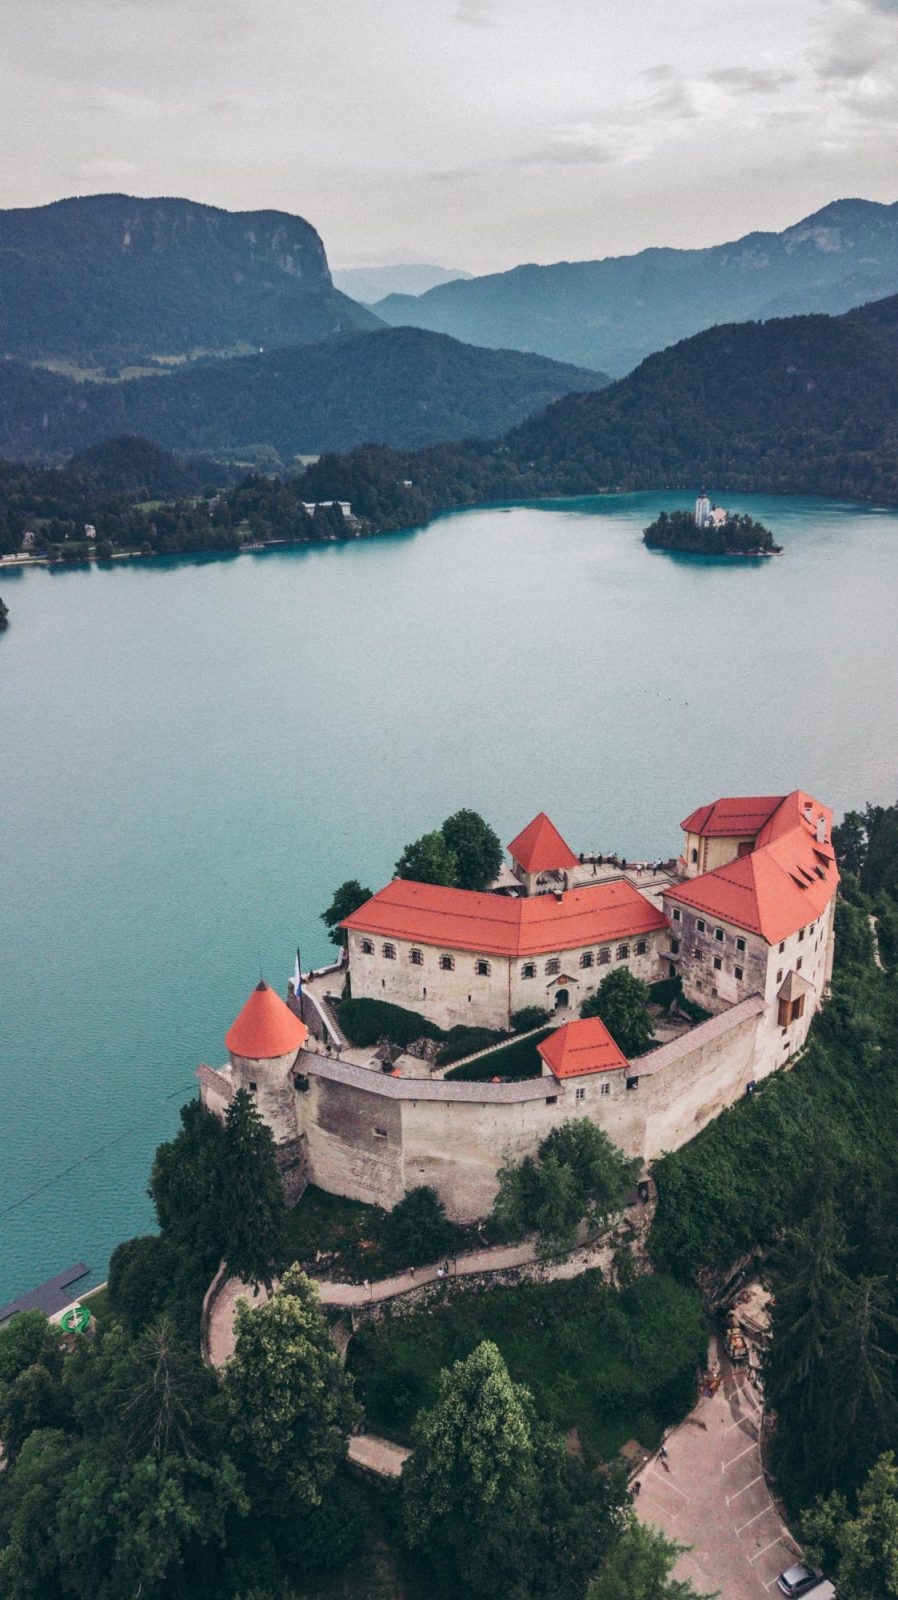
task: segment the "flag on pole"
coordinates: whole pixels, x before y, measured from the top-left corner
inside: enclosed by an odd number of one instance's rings
[[[301,1001],[302,997],[302,980],[300,950],[298,946],[296,952],[296,958],[293,978],[294,986],[294,993],[296,998]]]

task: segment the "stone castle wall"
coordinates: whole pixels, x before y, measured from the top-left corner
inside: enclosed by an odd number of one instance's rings
[[[309,1180],[330,1192],[390,1208],[412,1189],[425,1183],[437,1190],[453,1220],[468,1221],[483,1217],[491,1207],[502,1162],[534,1154],[547,1133],[571,1117],[590,1116],[627,1155],[644,1161],[683,1144],[742,1094],[755,1076],[755,1041],[765,1008],[762,997],[755,996],[632,1063],[629,1070],[559,1083],[551,1077],[499,1084],[388,1077],[311,1052],[301,1052],[298,1061],[297,1119],[305,1144]]]

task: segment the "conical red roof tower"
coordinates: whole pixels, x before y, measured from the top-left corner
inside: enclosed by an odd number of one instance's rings
[[[251,1059],[272,1059],[297,1051],[307,1037],[308,1029],[277,994],[264,981],[260,981],[225,1036],[225,1045],[232,1054]]]

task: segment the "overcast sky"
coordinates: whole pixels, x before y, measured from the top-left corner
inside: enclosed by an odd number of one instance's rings
[[[0,205],[30,206],[71,194],[109,191],[181,195],[235,209],[279,208],[303,215],[320,230],[333,266],[426,260],[481,273],[532,260],[578,259],[629,252],[650,244],[708,245],[757,228],[780,228],[842,195],[898,200],[898,0],[2,0]]]

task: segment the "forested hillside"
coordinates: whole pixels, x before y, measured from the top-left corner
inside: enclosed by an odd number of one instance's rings
[[[779,233],[755,232],[721,246],[689,250],[650,248],[631,256],[547,265],[522,265],[507,272],[439,285],[422,294],[391,294],[372,306],[388,323],[431,328],[474,343],[524,349],[623,375],[649,354],[715,324],[812,312],[838,313],[898,289],[898,206],[848,199],[839,200]]]
[[[334,289],[320,236],[305,219],[276,211],[236,213],[178,198],[146,199],[110,194],[67,199],[42,207],[0,211],[0,356],[113,370],[158,359],[320,340],[346,330],[378,327],[378,318]]]
[[[499,433],[568,392],[597,388],[602,376],[519,352],[476,349],[440,335],[409,329],[383,329],[197,366],[162,377],[145,377],[118,384],[81,382],[14,362],[0,363],[0,452],[13,458],[53,460],[116,433],[139,434],[167,447],[241,457],[263,445],[285,457],[348,448],[369,438],[388,445],[412,447],[440,439]]]

